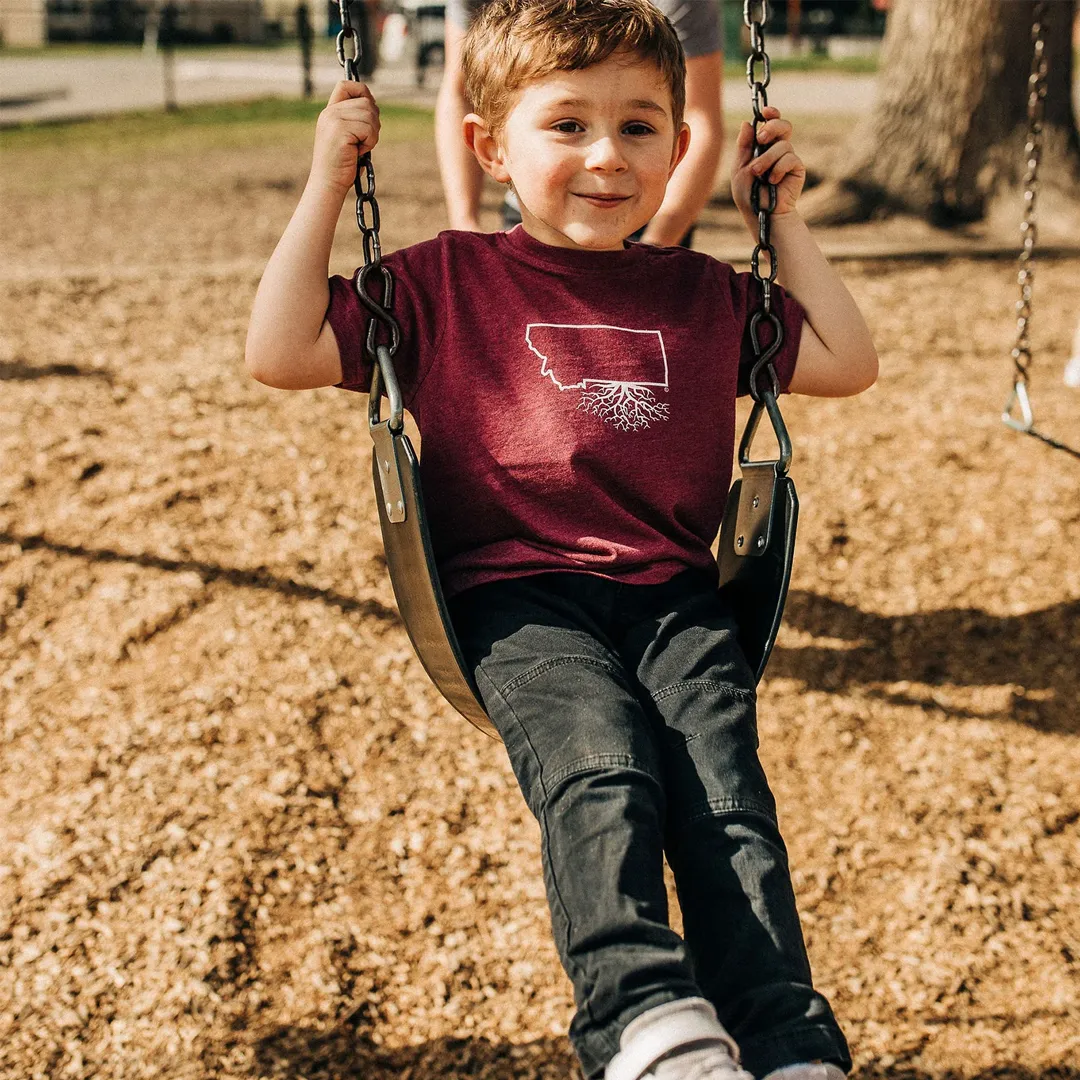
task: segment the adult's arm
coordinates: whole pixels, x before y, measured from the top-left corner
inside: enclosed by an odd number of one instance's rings
[[[443,189],[451,228],[480,232],[479,208],[484,179],[483,172],[463,138],[462,123],[470,108],[466,99],[461,64],[461,51],[465,31],[447,17],[445,29],[445,57],[444,72],[436,100],[435,119],[435,142]]]
[[[723,85],[723,53],[718,51],[688,59],[686,75],[686,104],[684,118],[691,130],[690,146],[669,183],[663,204],[642,235],[643,242],[663,246],[677,245],[696,220],[713,193],[723,145],[722,89]]]

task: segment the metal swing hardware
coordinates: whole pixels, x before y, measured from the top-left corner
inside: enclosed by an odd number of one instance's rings
[[[1038,173],[1041,157],[1048,65],[1045,53],[1044,25],[1047,11],[1046,0],[1038,0],[1035,6],[1032,27],[1032,62],[1028,83],[1028,132],[1025,150],[1027,168],[1024,180],[1024,210],[1021,226],[1023,245],[1018,260],[1019,267],[1017,281],[1020,288],[1020,297],[1016,304],[1017,320],[1017,338],[1011,353],[1014,366],[1013,386],[1002,414],[1003,423],[1015,431],[1032,436],[1054,448],[1080,458],[1080,449],[1068,445],[1037,428],[1028,390],[1028,383],[1032,356],[1028,329],[1031,318],[1034,276],[1034,256],[1037,239],[1037,213]]]
[[[377,348],[377,359],[373,372],[372,384],[369,396],[369,430],[373,443],[373,460],[377,494],[388,521],[394,524],[404,523],[407,519],[402,471],[398,458],[397,444],[403,436],[403,404],[391,357],[386,346],[379,344]],[[380,418],[383,383],[385,385],[390,406],[390,415],[385,421]]]
[[[455,636],[438,574],[423,500],[419,459],[404,429],[404,405],[393,362],[402,336],[392,313],[393,277],[381,262],[380,223],[373,168],[369,154],[359,159],[355,184],[357,224],[363,236],[364,264],[356,274],[355,287],[358,298],[371,314],[364,348],[373,366],[368,419],[373,446],[372,473],[387,566],[401,618],[420,662],[442,696],[466,719],[491,737],[499,737],[480,701]],[[339,0],[342,27],[336,48],[347,79],[359,82],[360,43],[349,17],[349,0]],[[373,275],[382,282],[380,298],[371,295],[369,282]],[[383,420],[381,413],[384,392],[389,403],[389,415]],[[345,56],[345,41],[353,38],[353,56]],[[378,341],[380,329],[389,333],[389,344]]]
[[[739,454],[741,477],[740,494],[745,493],[745,497],[739,500],[733,542],[735,554],[759,557],[766,551],[772,539],[774,520],[773,512],[780,483],[786,477],[791,458],[790,439],[775,397],[771,391],[766,391],[762,398],[755,403],[742,438]],[[767,411],[781,449],[779,458],[774,460],[752,461],[749,456],[749,450],[763,410]]]
[[[769,389],[754,405],[743,434],[739,455],[741,477],[732,484],[720,532],[718,554],[721,589],[736,613],[740,645],[758,682],[765,671],[781,622],[793,565],[799,505],[795,484],[786,471],[792,454],[788,434],[774,394]],[[767,412],[781,449],[777,459],[756,461],[749,459],[749,449],[763,412]]]
[[[778,403],[779,385],[772,359],[783,343],[783,326],[771,308],[771,287],[777,275],[777,254],[769,239],[769,216],[776,206],[775,186],[755,179],[751,193],[751,206],[758,213],[759,240],[751,259],[752,274],[762,287],[762,305],[751,319],[750,334],[755,360],[750,376],[750,393],[755,401],[740,441],[738,458],[741,476],[731,487],[720,531],[718,553],[720,587],[735,612],[740,644],[757,681],[762,678],[780,627],[792,571],[799,506],[794,482],[788,474],[792,453],[791,440]],[[753,0],[744,0],[744,19],[751,32],[752,51],[747,64],[747,77],[752,90],[754,117],[754,157],[768,149],[757,142],[757,127],[764,119],[770,70],[764,43],[763,26],[768,17],[768,0],[760,0],[760,20],[752,17]],[[753,460],[749,453],[763,413],[768,416],[778,443],[778,457],[767,460]],[[761,343],[760,330],[766,324],[772,327],[772,341],[766,346]],[[769,255],[768,275],[762,275],[760,262],[763,251]],[[763,77],[759,80],[754,69],[762,63]],[[768,193],[767,205],[762,203],[762,192]]]

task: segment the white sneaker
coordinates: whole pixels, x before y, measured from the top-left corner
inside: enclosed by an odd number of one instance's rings
[[[789,1066],[773,1071],[766,1075],[762,1080],[845,1080],[846,1074],[838,1067],[832,1064],[810,1063]]]
[[[739,1051],[734,1041],[717,1019],[713,1006],[702,997],[676,1000],[654,1008],[634,1019],[624,1030],[620,1039],[620,1051],[607,1066],[604,1080],[754,1080],[751,1076],[739,1067]]]

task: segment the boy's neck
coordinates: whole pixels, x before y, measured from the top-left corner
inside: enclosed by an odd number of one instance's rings
[[[522,221],[520,227],[532,240],[549,247],[572,251],[585,252],[609,252],[626,250],[627,245],[625,240],[620,241],[618,245],[595,247],[589,247],[578,244],[568,237],[534,220],[530,222],[527,218],[527,212],[522,207]]]

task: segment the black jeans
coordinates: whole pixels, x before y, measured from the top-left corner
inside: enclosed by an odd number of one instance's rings
[[[515,194],[507,193],[502,206],[502,226],[504,230],[509,230],[521,223],[522,219],[518,202]],[[678,245],[688,249],[692,247],[695,229],[692,224]],[[639,241],[644,232],[646,227],[644,226],[627,238],[634,241]]]
[[[754,678],[734,637],[734,622],[709,575],[690,570],[659,586],[624,585],[582,573],[551,573],[476,586],[450,601],[454,626],[490,716],[499,729],[527,804],[541,825],[543,870],[556,945],[573,986],[578,1009],[569,1034],[587,1077],[599,1077],[617,1050],[620,1032],[636,1015],[673,999],[703,995],[741,1047],[745,1067],[759,1076],[782,1065],[820,1059],[851,1067],[846,1043],[826,1000],[814,990],[773,799],[757,755]],[[670,930],[663,870],[665,852],[675,877],[686,939]]]

